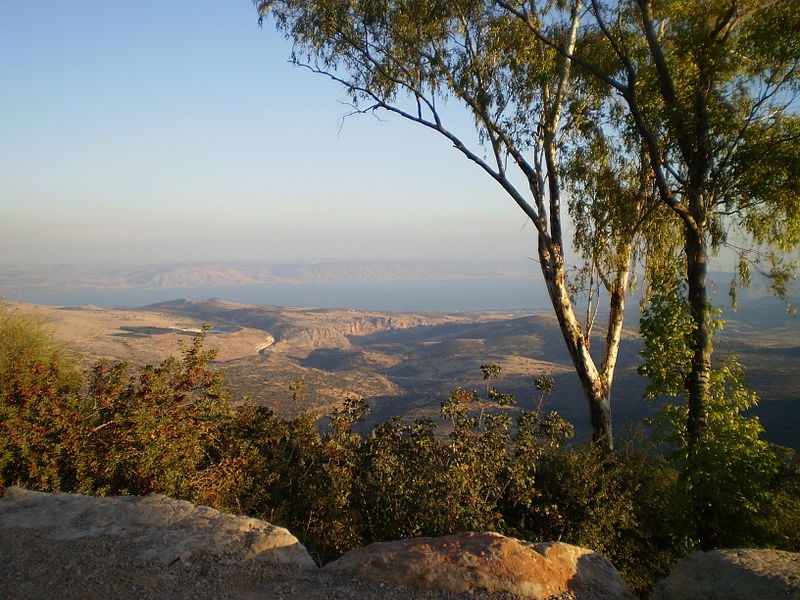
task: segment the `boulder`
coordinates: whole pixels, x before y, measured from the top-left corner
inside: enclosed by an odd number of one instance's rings
[[[69,540],[92,536],[108,536],[124,538],[125,543],[137,547],[140,559],[168,565],[177,562],[190,563],[195,558],[212,556],[219,562],[263,561],[268,563],[293,565],[303,568],[312,568],[316,565],[300,542],[285,529],[257,519],[225,514],[213,509],[159,495],[96,498],[74,494],[36,492],[10,486],[0,501],[0,529],[18,528],[36,531],[36,535],[54,540]]]
[[[633,599],[616,569],[608,560],[589,550],[559,542],[531,543],[493,533],[463,533],[435,538],[415,538],[391,542],[379,542],[347,553],[339,559],[325,566],[325,570],[378,581],[451,592],[508,592],[523,598],[542,600],[564,594],[578,599]]]
[[[729,549],[704,552],[694,552],[683,559],[677,564],[668,577],[659,583],[650,595],[651,600],[800,600],[800,553],[772,550],[750,549]]]

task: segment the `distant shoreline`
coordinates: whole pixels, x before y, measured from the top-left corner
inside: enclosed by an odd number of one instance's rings
[[[311,283],[326,283],[352,281],[407,281],[509,278],[542,278],[532,262],[485,261],[376,261],[348,261],[269,263],[123,264],[78,264],[0,265],[0,289],[22,292],[71,291],[91,289],[184,289],[276,284]]]
[[[264,306],[285,306],[409,312],[516,311],[536,312],[550,308],[545,286],[532,278],[513,278],[379,281],[344,281],[313,283],[298,283],[150,289],[87,289],[56,291],[49,290],[6,293],[7,300],[55,306],[71,306],[92,305],[108,308],[136,308],[180,298],[189,298],[199,300],[218,298],[240,303]]]
[[[503,262],[445,261],[331,261],[311,263],[209,263],[162,265],[79,265],[0,265],[0,296],[14,301],[55,306],[97,305],[106,308],[136,308],[181,298],[202,299],[219,298],[243,304],[408,312],[520,311],[537,312],[552,310],[543,279],[532,261]],[[711,273],[716,305],[729,306],[727,293],[732,273]],[[781,313],[780,302],[769,298],[763,289],[740,293],[743,306],[766,301],[776,313]],[[627,301],[632,307],[639,298],[635,291]]]

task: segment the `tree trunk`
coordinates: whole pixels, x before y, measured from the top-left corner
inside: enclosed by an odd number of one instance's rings
[[[710,383],[711,359],[713,347],[709,323],[710,317],[707,295],[707,251],[704,237],[701,232],[687,228],[685,253],[687,264],[688,297],[690,313],[696,327],[692,335],[693,356],[690,370],[687,376],[687,405],[688,411],[687,430],[690,452],[697,443],[707,423],[707,397]]]
[[[686,377],[687,403],[688,414],[687,421],[688,454],[685,475],[690,478],[699,477],[700,481],[687,491],[692,506],[691,511],[696,517],[696,532],[701,550],[710,550],[716,546],[717,533],[710,520],[713,507],[706,488],[707,482],[703,481],[706,468],[702,463],[702,457],[699,453],[701,441],[707,426],[708,400],[711,370],[711,360],[713,348],[710,324],[710,314],[707,295],[707,250],[702,233],[687,228],[685,252],[687,263],[688,298],[691,315],[696,327],[692,335],[693,355],[690,370]]]
[[[610,389],[605,394],[600,396],[594,395],[589,401],[593,443],[610,451],[613,451],[614,447],[611,412]]]
[[[561,247],[555,244],[545,244],[540,237],[539,246],[539,254],[542,271],[561,331],[589,406],[593,442],[608,451],[613,451],[614,447],[610,405],[610,387],[592,359],[586,337],[576,316],[566,283]]]

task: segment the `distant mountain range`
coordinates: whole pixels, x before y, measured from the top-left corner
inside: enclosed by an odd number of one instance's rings
[[[526,278],[538,276],[532,263],[518,262],[366,261],[360,262],[263,263],[234,264],[230,263],[207,264],[121,265],[86,264],[50,265],[0,265],[0,294],[6,294],[87,289],[170,289],[296,283],[316,283],[358,281],[446,280],[457,279]]]

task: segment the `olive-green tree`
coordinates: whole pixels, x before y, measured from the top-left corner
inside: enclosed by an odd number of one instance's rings
[[[757,546],[784,542],[775,538],[768,522],[781,485],[777,481],[780,463],[776,450],[761,438],[763,430],[757,417],[743,414],[758,403],[758,396],[746,388],[743,368],[734,356],[717,362],[711,372],[707,417],[703,435],[694,440],[687,427],[688,409],[686,403],[665,402],[656,422],[660,438],[671,447],[671,459],[680,472],[679,483],[680,500],[673,535],[690,549],[699,544],[705,548],[720,546]],[[643,353],[645,362],[639,371],[651,378],[647,393],[652,397],[682,397],[685,392],[685,373],[689,371],[693,357],[691,333],[696,326],[691,316],[685,285],[663,281],[641,317],[641,327],[645,345]],[[720,320],[713,319],[712,330],[720,326]]]
[[[800,243],[800,119],[796,94],[800,83],[800,46],[796,33],[800,27],[800,15],[795,2],[784,0],[712,0],[701,2],[682,0],[636,0],[632,2],[591,0],[573,51],[567,52],[535,10],[541,2],[495,2],[525,23],[534,38],[569,57],[578,68],[617,95],[618,136],[636,135],[641,141],[663,206],[672,215],[681,234],[673,238],[673,248],[679,252],[692,326],[689,348],[692,354],[684,379],[690,447],[700,440],[708,423],[713,349],[707,275],[709,256],[726,245],[740,254],[739,283],[747,284],[752,264],[770,275],[776,291],[783,294],[791,268],[780,257]],[[670,258],[676,253],[666,251],[659,256]],[[558,2],[550,6],[558,13]]]
[[[564,338],[588,402],[594,440],[613,448],[610,401],[634,250],[641,228],[654,208],[651,177],[647,163],[619,154],[618,143],[605,135],[606,124],[596,118],[609,100],[608,91],[587,79],[577,77],[569,59],[579,39],[582,1],[570,2],[565,12],[549,19],[546,28],[558,51],[531,35],[526,24],[493,3],[470,0],[398,0],[386,2],[339,0],[254,0],[262,20],[270,16],[295,45],[293,61],[344,86],[355,112],[387,111],[437,132],[494,180],[525,214],[538,235],[538,261]],[[585,263],[577,282],[588,286],[593,304],[584,317],[577,311],[565,256],[570,247],[563,231],[570,215],[576,224],[575,248]],[[599,289],[604,287],[608,304],[603,350],[594,356],[589,351]],[[462,134],[453,129],[441,107],[447,102],[460,107],[472,118],[479,142],[470,144],[473,132]]]

